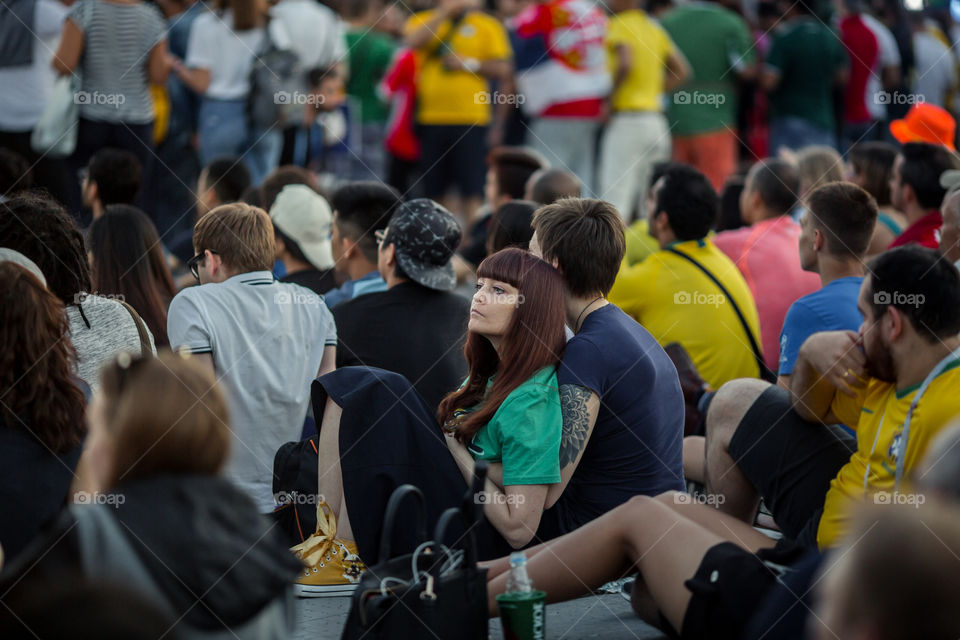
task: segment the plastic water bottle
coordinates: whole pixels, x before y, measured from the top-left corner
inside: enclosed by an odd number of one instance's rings
[[[506,593],[528,593],[533,591],[533,585],[529,577],[527,570],[527,559],[524,551],[516,551],[510,554],[510,572],[507,579],[506,588]]]

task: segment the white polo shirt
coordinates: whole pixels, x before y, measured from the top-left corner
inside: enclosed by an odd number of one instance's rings
[[[182,290],[171,302],[168,313],[168,334],[172,349],[185,348],[194,353],[211,353],[218,378],[226,393],[233,436],[226,476],[251,495],[262,513],[273,510],[272,476],[274,455],[284,442],[299,440],[309,404],[311,382],[317,375],[325,346],[337,346],[337,335],[333,317],[320,296],[299,285],[277,282],[269,270],[238,274],[221,283],[209,283]]]

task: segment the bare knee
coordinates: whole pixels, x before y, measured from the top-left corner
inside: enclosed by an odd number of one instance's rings
[[[710,403],[707,413],[706,425],[707,447],[712,448],[718,440],[726,445],[744,417],[754,403],[771,385],[761,380],[755,379],[738,379],[729,382],[720,387]]]

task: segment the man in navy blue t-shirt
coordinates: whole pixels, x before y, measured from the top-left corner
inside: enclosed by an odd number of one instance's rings
[[[543,539],[566,533],[603,514],[638,494],[652,495],[684,488],[681,466],[684,404],[676,368],[654,338],[640,325],[604,298],[615,279],[625,252],[624,230],[620,215],[612,205],[603,201],[569,198],[543,208],[535,213],[530,251],[556,266],[565,280],[567,322],[574,335],[567,344],[558,375],[563,415],[563,437],[560,450],[561,482],[551,487],[539,535]]]

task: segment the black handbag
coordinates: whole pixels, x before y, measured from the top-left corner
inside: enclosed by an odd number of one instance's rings
[[[424,497],[420,490],[411,485],[403,485],[394,491],[387,505],[381,540],[378,563],[366,570],[353,597],[350,612],[340,640],[381,639],[398,640],[432,638],[439,640],[486,640],[488,636],[488,611],[486,581],[487,570],[478,568],[474,526],[482,517],[482,505],[477,504],[473,497],[483,491],[487,468],[486,463],[478,461],[472,485],[460,506],[447,509],[438,520],[433,539],[427,541]],[[423,541],[412,554],[391,557],[392,535],[403,502],[414,503],[405,513],[401,526],[416,527],[417,539]],[[444,544],[454,524],[460,524],[465,532],[450,548]]]

